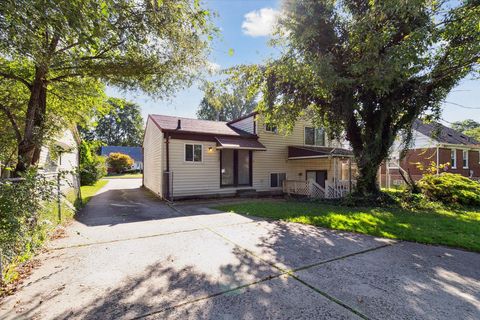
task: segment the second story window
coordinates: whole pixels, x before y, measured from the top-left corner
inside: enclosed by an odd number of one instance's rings
[[[451,149],[451,159],[450,164],[451,162],[451,167],[452,169],[456,169],[456,149]]]
[[[325,133],[323,129],[322,128],[306,127],[305,126],[304,137],[304,144],[307,145],[321,146],[325,146]]]
[[[468,157],[469,155],[468,150],[463,150],[462,158],[463,164],[463,168],[467,169],[468,167]]]
[[[268,132],[277,133],[278,131],[277,126],[272,124],[267,123],[266,125],[265,123],[265,130]]]

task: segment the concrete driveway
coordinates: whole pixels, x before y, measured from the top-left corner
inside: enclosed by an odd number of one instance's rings
[[[140,179],[111,180],[91,201],[68,229],[68,237],[50,242],[50,250],[38,256],[42,264],[25,282],[16,294],[4,300],[0,308],[0,319],[166,319],[470,319],[480,319],[480,255],[470,252],[404,242],[395,243],[388,240],[291,223],[273,222],[212,210],[201,204],[176,205],[174,210],[140,188]]]

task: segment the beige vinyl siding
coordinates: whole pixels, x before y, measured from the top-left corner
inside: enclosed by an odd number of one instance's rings
[[[163,197],[162,188],[163,190],[163,177],[164,149],[163,133],[160,130],[151,119],[148,119],[145,132],[145,136],[143,145],[144,151],[144,186],[161,197]]]
[[[249,117],[233,123],[230,125],[232,126],[239,129],[250,133],[253,134],[255,130],[254,127],[255,126],[254,119],[255,115],[253,115]]]
[[[270,173],[286,173],[286,179],[291,180],[305,180],[305,170],[327,170],[328,181],[332,176],[331,160],[327,159],[293,160],[288,160],[288,146],[297,146],[304,145],[304,127],[312,126],[310,121],[299,119],[290,134],[266,132],[262,117],[257,114],[257,133],[259,137],[259,141],[267,148],[267,151],[258,151],[253,153],[253,187],[258,191],[266,191],[270,190],[281,189],[281,187],[273,188],[270,187]],[[326,146],[332,146],[338,144],[330,141],[326,137]],[[302,173],[301,177],[298,173]]]

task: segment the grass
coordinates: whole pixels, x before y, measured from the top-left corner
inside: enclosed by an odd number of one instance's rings
[[[117,179],[134,178],[142,178],[143,174],[141,173],[126,173],[122,174],[111,174],[106,176],[105,178],[108,179]]]
[[[312,225],[335,229],[348,231],[395,239],[405,240],[428,244],[443,245],[462,248],[473,251],[480,252],[480,208],[474,208],[452,209],[440,208],[428,210],[409,210],[398,208],[348,207],[309,202],[284,201],[279,202],[263,201],[215,206],[216,209],[244,214]]]
[[[94,185],[90,186],[81,186],[81,191],[82,201],[81,205],[83,206],[87,204],[94,195],[103,187],[108,183],[108,180],[104,179],[99,179]]]

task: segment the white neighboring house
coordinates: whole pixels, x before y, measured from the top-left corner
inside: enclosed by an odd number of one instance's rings
[[[78,171],[79,165],[79,150],[80,138],[78,132],[74,126],[61,132],[42,147],[38,164],[39,172],[51,177],[61,172],[66,172],[61,181],[61,190],[64,191],[71,188],[79,189]]]

